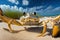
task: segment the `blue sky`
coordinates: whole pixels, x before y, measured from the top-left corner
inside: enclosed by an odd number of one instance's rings
[[[6,10],[7,9],[19,11],[24,12],[34,12],[35,11],[41,15],[59,15],[60,13],[60,0],[0,0],[0,8],[2,8],[2,10]]]

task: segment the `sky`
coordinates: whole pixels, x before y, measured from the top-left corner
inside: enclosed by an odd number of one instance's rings
[[[27,12],[31,13],[36,12],[40,14],[41,15],[45,16],[49,15],[47,16],[54,15],[59,15],[60,13],[60,0],[0,0],[0,9],[1,7],[3,11],[7,9],[9,9],[13,11],[14,10],[22,12]]]

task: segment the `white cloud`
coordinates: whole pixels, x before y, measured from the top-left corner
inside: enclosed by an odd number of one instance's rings
[[[45,13],[45,12],[49,12],[53,10],[53,7],[51,6],[46,7],[44,10],[43,8],[40,10],[38,11]]]
[[[22,11],[24,12],[29,12],[28,8],[27,8]]]
[[[40,9],[44,7],[42,6],[37,6],[36,9]]]
[[[24,8],[23,10],[23,7],[20,7],[19,10],[21,12],[23,12]]]
[[[24,12],[28,12],[32,13],[33,12],[37,12],[43,15],[43,14],[45,15],[49,14],[50,15],[57,13],[55,14],[60,13],[60,7],[53,8],[53,6],[49,6],[44,9],[43,10],[44,6],[39,6],[30,8],[26,8],[24,9],[23,7],[19,7],[19,9],[17,6],[13,6],[7,5],[3,4],[5,5],[0,5],[0,9],[1,7],[3,11],[7,11],[5,10],[8,9],[14,11],[14,10],[17,11]],[[40,10],[37,10],[38,9]]]
[[[49,6],[44,9],[38,10],[39,11],[35,10],[42,15],[44,14],[45,16],[48,15],[58,15],[60,12],[60,7],[58,7],[54,8],[53,6]]]
[[[44,13],[44,10],[42,9],[35,12],[39,13]]]
[[[45,9],[48,10],[52,9],[52,6],[49,6]]]
[[[52,6],[48,6],[45,10],[45,11],[52,10],[53,7]]]
[[[4,12],[6,9],[10,9],[10,5],[7,5],[3,4],[5,5],[0,5],[0,7]]]
[[[26,8],[24,9],[23,7],[19,7],[19,11],[26,12],[32,12],[30,13],[37,11],[35,10],[40,9],[44,7],[42,6],[36,6],[38,7]]]
[[[18,11],[18,7],[16,6],[11,6],[11,8],[9,9]]]
[[[27,0],[22,0],[22,4],[24,5],[28,5],[29,3],[29,1]]]
[[[57,11],[60,10],[60,7],[57,7],[53,9],[53,11]]]
[[[29,8],[29,12],[37,12],[37,9],[42,9],[44,7],[42,6],[39,6],[35,7]]]
[[[16,0],[7,0],[12,3],[18,4],[20,3]]]
[[[53,6],[49,6],[44,10],[42,10],[46,13],[56,13],[54,12],[58,13],[56,12],[60,11],[60,7],[53,8]]]
[[[0,8],[4,11],[6,11],[8,9],[13,11],[16,10],[14,11],[19,11],[19,10],[17,6],[13,6],[7,5],[3,4],[5,5],[0,5]]]
[[[53,11],[53,7],[51,6],[46,7],[45,9],[41,8],[43,9],[37,11],[37,12],[45,15],[53,13],[52,9]]]
[[[7,5],[3,4],[5,5],[0,5],[0,8],[2,8],[2,10],[6,11],[4,10],[9,9],[13,11],[14,10],[22,12],[32,12],[30,13],[37,11],[36,9],[40,9],[44,7],[42,6],[40,6],[29,8],[24,9],[23,7],[19,7],[19,9],[17,6],[13,6]]]

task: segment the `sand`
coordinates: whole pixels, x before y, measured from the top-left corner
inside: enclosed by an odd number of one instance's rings
[[[60,37],[56,38],[53,38],[50,34],[49,36],[49,32],[52,30],[50,29],[49,28],[45,36],[43,37],[37,37],[38,34],[39,36],[41,29],[42,31],[42,27],[33,27],[26,29],[28,30],[22,31],[17,31],[13,33],[11,33],[7,30],[6,29],[8,29],[8,27],[6,23],[2,22],[0,22],[0,40],[60,40]],[[12,28],[15,30],[20,30],[24,29],[24,28],[20,26],[12,25]],[[7,28],[5,29],[3,28]]]

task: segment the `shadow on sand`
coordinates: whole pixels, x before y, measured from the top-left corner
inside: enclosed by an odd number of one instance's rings
[[[12,30],[14,31],[10,33],[17,33],[25,30]],[[10,32],[9,29],[3,28],[5,30],[9,32]]]
[[[27,28],[26,30],[16,30],[18,31],[15,30],[11,33],[17,33],[23,31],[33,32],[37,33],[41,33],[43,29],[43,27],[29,27],[31,28]],[[47,30],[48,34],[46,34],[50,36],[51,35],[52,37],[52,29],[47,28]],[[56,38],[59,37],[60,37],[60,32],[59,32]],[[9,32],[9,30],[5,28],[2,28],[5,30]]]
[[[31,32],[41,33],[43,29],[43,27],[31,27],[27,29],[26,30],[26,31]],[[48,34],[46,34],[50,36],[51,35],[52,37],[52,29],[47,28],[47,30]],[[60,37],[60,32],[59,32],[56,37],[56,38],[59,37]]]

